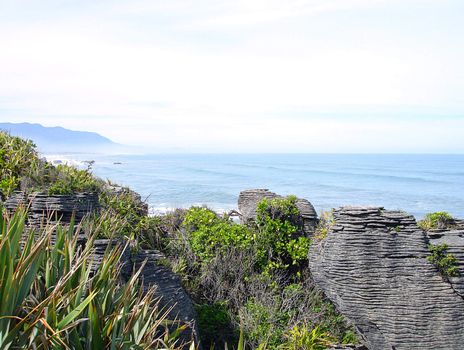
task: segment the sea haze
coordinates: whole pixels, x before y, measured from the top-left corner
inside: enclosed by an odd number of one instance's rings
[[[293,194],[310,200],[318,211],[325,210],[344,205],[379,205],[391,209],[402,209],[420,218],[427,212],[447,211],[458,217],[464,217],[464,155],[367,155],[327,154],[229,155],[170,155],[130,155],[118,156],[72,155],[77,160],[96,160],[92,170],[96,175],[130,187],[146,198],[153,212],[158,213],[174,208],[205,204],[216,210],[228,210],[236,207],[238,195],[241,190],[253,188],[266,188],[283,195]]]

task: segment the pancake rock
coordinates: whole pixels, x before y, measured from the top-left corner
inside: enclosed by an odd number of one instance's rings
[[[323,240],[312,245],[309,254],[309,266],[315,282],[343,315],[354,325],[364,340],[367,347],[372,350],[393,349],[419,349],[423,350],[452,349],[461,349],[464,342],[464,300],[426,258],[429,254],[427,238],[424,232],[418,228],[413,217],[400,211],[388,211],[378,207],[344,207],[334,211],[335,224]]]
[[[145,292],[151,287],[155,287],[155,298],[159,300],[159,305],[162,311],[169,311],[168,319],[177,321],[172,324],[171,331],[174,331],[178,327],[183,325],[187,326],[186,330],[181,333],[179,341],[186,343],[193,339],[198,339],[198,334],[196,318],[196,314],[191,299],[182,287],[180,278],[169,269],[161,264],[160,260],[164,259],[164,255],[157,251],[151,250],[140,250],[134,254],[130,254],[130,249],[128,246],[124,251],[125,242],[121,240],[98,239],[94,241],[91,256],[92,271],[95,272],[102,262],[105,252],[109,246],[111,248],[119,247],[123,252],[119,262],[121,265],[121,282],[127,282],[141,267],[144,262],[145,264],[140,275],[140,281]]]
[[[155,287],[155,297],[159,299],[160,306],[165,310],[169,310],[169,319],[177,321],[173,325],[173,330],[182,325],[186,325],[187,329],[180,334],[180,341],[186,343],[194,338],[198,345],[197,316],[191,299],[182,286],[180,277],[159,262],[165,259],[163,254],[154,250],[141,250],[131,257],[131,262],[134,269],[126,276],[128,280],[141,266],[144,261],[147,261],[141,272],[141,276],[145,290],[151,287]]]
[[[266,189],[251,189],[240,192],[238,202],[238,209],[241,215],[241,222],[246,223],[253,222],[256,218],[256,210],[259,202],[265,199],[283,198],[283,197]],[[312,204],[308,200],[299,198],[296,200],[296,205],[300,212],[300,215],[303,223],[304,231],[307,235],[313,233],[316,226],[317,226],[318,220],[317,214]]]
[[[50,196],[44,193],[40,193],[26,194],[22,192],[16,192],[6,200],[4,205],[7,210],[11,212],[15,210],[20,205],[28,208],[28,224],[35,226],[39,226],[49,218],[49,222],[59,221],[63,223],[69,223],[73,214],[75,217],[75,222],[78,223],[88,214],[100,210],[98,194],[92,193],[78,193],[70,195],[54,195]]]

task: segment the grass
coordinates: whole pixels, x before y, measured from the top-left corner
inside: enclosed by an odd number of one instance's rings
[[[424,230],[427,231],[434,229],[444,229],[451,228],[455,225],[455,220],[449,213],[445,212],[436,212],[430,213],[425,215],[424,219],[418,222],[418,226]]]

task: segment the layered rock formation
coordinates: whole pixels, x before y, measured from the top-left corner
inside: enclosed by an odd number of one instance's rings
[[[256,210],[259,202],[265,198],[267,199],[282,198],[282,197],[266,189],[253,189],[240,192],[238,203],[238,209],[241,215],[241,223],[248,223],[256,219]],[[300,215],[304,226],[304,230],[307,235],[313,233],[318,221],[317,213],[311,203],[305,199],[297,198],[296,205],[300,212]]]
[[[58,195],[50,196],[44,193],[35,193],[28,195],[23,192],[16,192],[6,200],[4,204],[6,210],[13,211],[20,205],[28,208],[28,223],[33,226],[39,226],[48,219],[49,222],[58,221],[65,223],[69,223],[74,214],[76,223],[80,222],[87,214],[98,211],[100,209],[98,195],[94,193],[78,193],[71,195]]]
[[[165,310],[169,310],[169,318],[177,320],[179,324],[183,324],[188,326],[187,330],[181,334],[180,341],[187,342],[195,338],[197,344],[199,339],[195,312],[192,301],[189,296],[182,287],[180,278],[168,268],[161,263],[165,258],[163,254],[154,250],[140,250],[134,255],[130,259],[133,269],[130,274],[126,275],[127,279],[142,266],[145,261],[147,261],[141,273],[144,288],[147,289],[151,287],[156,287],[155,297],[159,298],[160,306]]]
[[[180,278],[169,269],[159,262],[165,258],[162,253],[152,250],[140,250],[132,254],[127,246],[122,255],[120,262],[122,279],[126,282],[145,264],[141,271],[140,278],[144,291],[148,291],[150,287],[155,287],[155,298],[159,300],[159,306],[163,312],[169,311],[168,318],[177,321],[172,324],[171,331],[174,331],[178,326],[187,325],[186,330],[180,334],[180,342],[186,343],[193,339],[198,340],[198,333],[196,319],[196,314],[191,299],[182,287]],[[118,247],[123,250],[126,244],[125,241],[104,239],[94,240],[93,249],[91,256],[92,270],[96,271],[102,262],[105,252],[108,248]]]
[[[400,211],[388,211],[378,207],[345,207],[334,211],[335,224],[329,231],[328,236],[319,243],[314,243],[309,252],[310,269],[315,282],[348,320],[355,325],[370,350],[394,349],[416,349],[420,350],[461,349],[464,342],[464,302],[462,298],[427,259],[429,254],[427,238],[422,230],[418,229],[413,217]]]

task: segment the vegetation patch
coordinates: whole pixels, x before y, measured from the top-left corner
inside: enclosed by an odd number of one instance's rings
[[[333,225],[335,225],[335,220],[333,215],[333,211],[325,211],[321,212],[318,224],[316,228],[315,233],[313,237],[314,240],[321,240],[325,238]]]
[[[459,275],[458,260],[453,254],[447,252],[449,248],[447,244],[443,244],[437,245],[429,244],[428,248],[431,254],[431,255],[426,258],[435,265],[441,274],[446,277],[454,277]]]
[[[434,229],[445,229],[452,228],[455,224],[455,220],[449,213],[445,212],[436,212],[434,213],[430,213],[425,215],[424,219],[418,222],[418,226],[424,230],[427,231]]]
[[[296,203],[297,198],[293,195],[286,198],[264,199],[258,204],[256,221],[257,227],[256,239],[257,245],[257,251],[259,262],[264,270],[286,268],[292,267],[295,270],[299,270],[307,261],[307,255],[309,250],[310,242],[309,238],[304,236],[303,231],[303,226]]]

